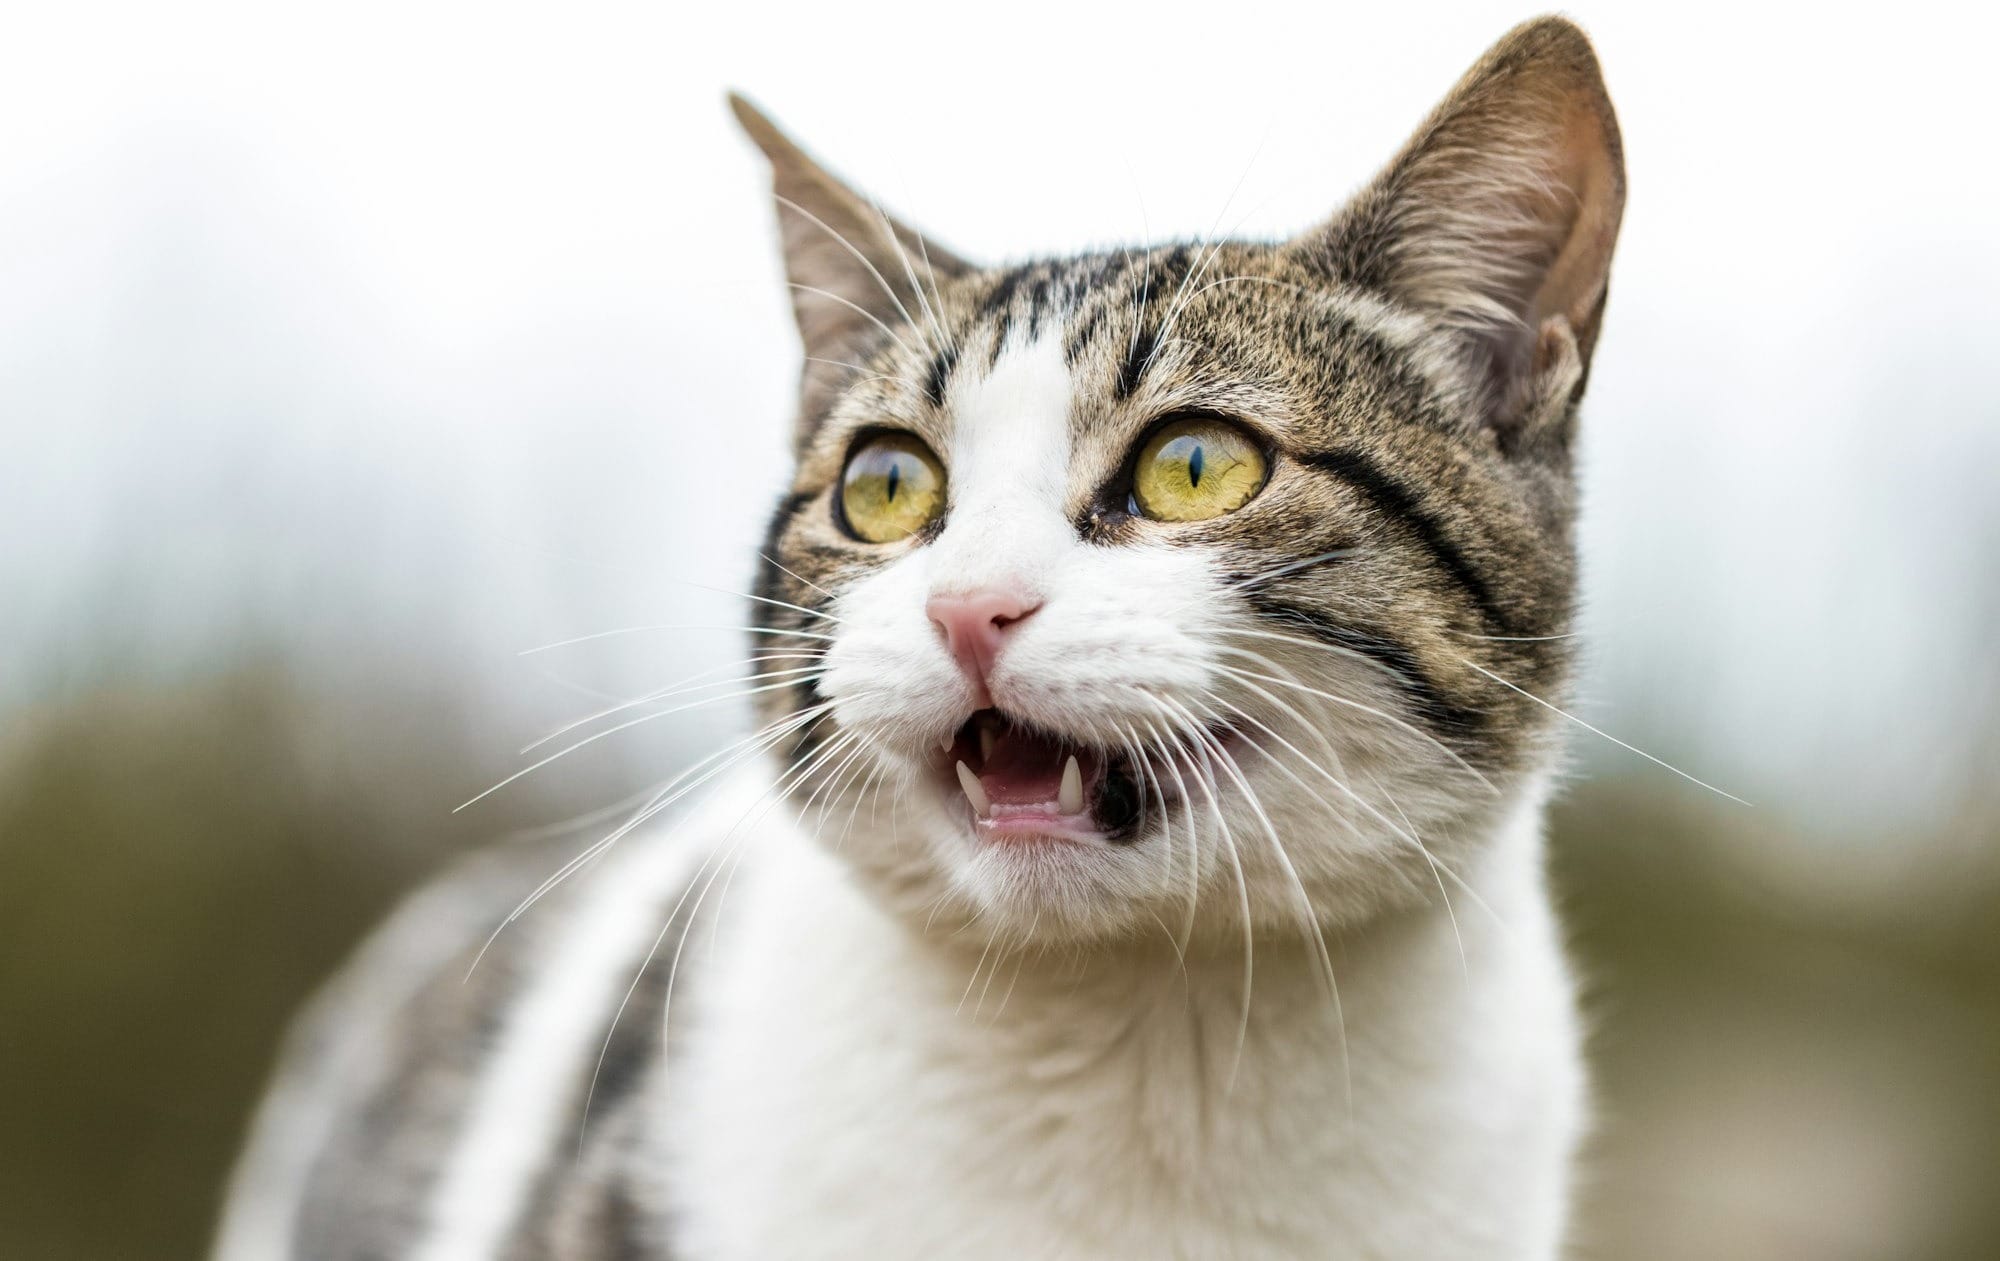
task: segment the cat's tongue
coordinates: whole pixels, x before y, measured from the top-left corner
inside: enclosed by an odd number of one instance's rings
[[[979,776],[990,801],[997,805],[1053,802],[1058,798],[1061,778],[1065,768],[1063,751],[1052,740],[1009,729],[994,739]]]

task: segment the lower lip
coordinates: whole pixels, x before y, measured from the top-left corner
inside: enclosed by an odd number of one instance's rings
[[[974,820],[977,834],[996,843],[1016,844],[1046,841],[1073,844],[1083,844],[1102,841],[1103,837],[1091,824],[1087,817],[1066,816],[1037,811],[1025,811]]]
[[[1097,826],[1094,814],[1089,811],[1071,815],[1032,806],[998,806],[995,813],[983,817],[972,814],[971,804],[964,796],[954,776],[940,772],[945,781],[940,785],[941,794],[960,803],[963,815],[980,841],[1013,849],[1046,844],[1085,847],[1114,845],[1137,837],[1123,832],[1115,841]],[[1223,729],[1213,734],[1226,751],[1241,743],[1242,737],[1234,729]],[[1165,785],[1156,785],[1153,791],[1166,797],[1160,804],[1168,808],[1177,803],[1180,796]],[[1097,786],[1093,783],[1087,790],[1094,795]]]

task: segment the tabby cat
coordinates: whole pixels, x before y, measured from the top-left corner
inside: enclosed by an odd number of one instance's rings
[[[225,1260],[648,1258],[1550,1258],[1560,1251],[1585,1101],[1572,989],[1542,873],[1541,815],[1554,776],[1575,589],[1573,439],[1623,203],[1620,135],[1589,43],[1553,17],[1512,31],[1471,70],[1381,173],[1330,220],[1282,243],[1194,242],[984,268],[884,216],[738,100],[735,112],[772,165],[785,261],[806,354],[791,488],[772,516],[755,590],[758,732],[694,767],[656,809],[699,787],[700,802],[669,825],[627,827],[582,856],[529,845],[490,854],[413,900],[374,938],[301,1023],[236,1176],[216,1255]]]

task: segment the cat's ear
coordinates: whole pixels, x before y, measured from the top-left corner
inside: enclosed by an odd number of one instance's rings
[[[907,317],[921,319],[923,307],[938,281],[970,271],[968,263],[885,214],[873,202],[846,186],[814,161],[743,97],[732,92],[727,99],[737,119],[771,164],[783,256],[791,286],[792,304],[807,355],[819,359],[848,358],[853,345],[877,330],[877,322],[890,325]],[[827,379],[808,364],[807,382]]]
[[[1603,312],[1610,264],[1626,192],[1620,133],[1591,44],[1575,24],[1544,16],[1508,33],[1467,73],[1382,172],[1329,223],[1292,243],[1302,258],[1334,280],[1377,289],[1459,331],[1471,369],[1484,375],[1486,417],[1502,428],[1536,419],[1539,403],[1565,406],[1580,394]]]

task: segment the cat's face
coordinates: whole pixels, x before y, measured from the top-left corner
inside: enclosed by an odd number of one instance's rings
[[[1348,921],[1448,884],[1479,835],[1550,759],[1548,698],[1564,686],[1573,583],[1569,441],[1623,196],[1617,134],[1588,46],[1568,24],[1544,21],[1516,31],[1477,66],[1385,174],[1330,223],[1286,244],[1181,245],[996,269],[973,267],[884,219],[746,110],[745,122],[773,159],[807,362],[795,485],[772,521],[759,590],[762,625],[756,652],[785,785],[807,821],[893,907],[926,922],[1058,941],[1167,930],[1178,936]]]

